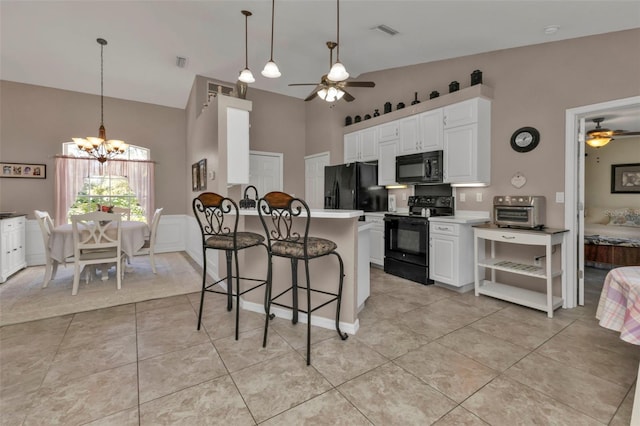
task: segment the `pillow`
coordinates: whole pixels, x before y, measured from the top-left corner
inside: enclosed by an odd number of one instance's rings
[[[626,209],[620,209],[612,210],[607,212],[607,216],[609,217],[609,221],[608,225],[636,227],[640,227],[640,209],[624,208]]]

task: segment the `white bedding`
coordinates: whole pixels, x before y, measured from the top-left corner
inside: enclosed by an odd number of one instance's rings
[[[606,238],[606,237],[621,238],[636,240],[640,240],[640,227],[619,226],[613,225],[606,225],[594,223],[585,223],[585,230],[584,234],[586,237],[596,235]]]

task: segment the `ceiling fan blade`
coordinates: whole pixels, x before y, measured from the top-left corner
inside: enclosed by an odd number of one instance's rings
[[[319,83],[297,83],[295,84],[288,84],[288,86],[305,86],[312,85],[316,85]]]
[[[344,82],[344,87],[367,87],[372,88],[370,87],[375,87],[375,83],[370,81],[348,81]]]
[[[612,136],[615,137],[634,136],[640,136],[640,131],[623,131],[618,130],[614,131]]]
[[[324,86],[320,85],[316,85],[318,86],[303,100],[305,101],[309,101],[315,98],[317,94],[322,88]]]
[[[347,102],[351,102],[356,99],[349,93],[343,89],[344,94],[342,98],[343,99]]]

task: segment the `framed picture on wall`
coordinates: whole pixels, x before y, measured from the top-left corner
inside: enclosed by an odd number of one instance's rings
[[[0,177],[7,178],[23,178],[42,179],[46,179],[46,164],[13,163],[0,162],[0,166],[1,172]]]
[[[207,189],[207,159],[203,159],[198,162],[198,180],[199,184],[198,188],[201,192]]]
[[[199,178],[198,163],[194,163],[192,166],[192,191],[198,191],[199,187]]]
[[[631,164],[615,164],[611,165],[611,193],[636,193],[640,194],[640,163],[633,163]]]

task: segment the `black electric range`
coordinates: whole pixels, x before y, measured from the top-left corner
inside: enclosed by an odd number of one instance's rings
[[[450,216],[454,214],[454,199],[450,196],[411,196],[408,201],[409,209],[408,213],[386,213],[385,218],[385,251],[384,268],[385,272],[423,284],[431,284],[434,282],[429,279],[429,229],[428,218],[434,216]]]

